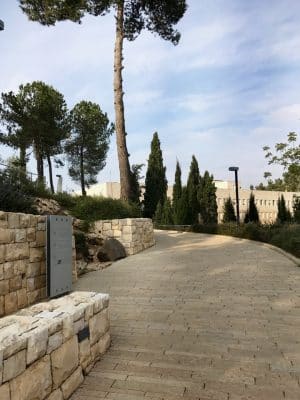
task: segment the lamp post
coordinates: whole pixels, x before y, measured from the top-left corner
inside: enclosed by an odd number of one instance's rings
[[[240,219],[239,204],[239,200],[238,183],[238,173],[239,167],[229,167],[229,171],[234,171],[235,175],[235,180],[236,198],[236,205],[237,221],[238,226],[240,223]]]
[[[4,30],[4,23],[0,18],[0,31]]]

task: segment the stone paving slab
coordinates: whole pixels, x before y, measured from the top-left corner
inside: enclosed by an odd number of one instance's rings
[[[157,245],[147,251],[115,263],[109,269],[86,274],[76,285],[76,290],[92,290],[109,293],[111,298],[111,321],[112,347],[98,363],[71,400],[94,400],[104,398],[114,400],[224,400],[300,400],[300,270],[291,260],[270,248],[254,242],[227,237],[196,234],[156,231]]]

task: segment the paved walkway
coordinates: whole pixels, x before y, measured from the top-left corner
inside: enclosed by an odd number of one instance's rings
[[[106,270],[85,275],[77,284],[78,290],[94,290],[111,293],[111,304],[112,346],[91,372],[71,400],[93,400],[105,398],[113,400],[174,400],[181,399],[222,400],[251,399],[255,400],[300,399],[300,269],[284,256],[269,248],[253,242],[225,237],[186,233],[156,232],[157,245],[151,249],[115,263]]]

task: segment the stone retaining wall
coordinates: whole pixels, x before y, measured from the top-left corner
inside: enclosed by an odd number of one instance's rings
[[[0,319],[0,400],[67,400],[82,382],[84,374],[88,373],[96,361],[106,351],[110,344],[108,305],[108,295],[91,292],[75,292],[67,296],[35,305],[21,311],[13,316],[8,316]]]
[[[121,242],[125,248],[127,255],[132,255],[141,251],[154,245],[155,241],[154,242],[153,224],[151,219],[143,218],[128,218],[126,219],[118,219],[95,221],[92,232],[104,238],[115,238]]]
[[[43,299],[46,297],[46,272],[45,255],[46,233],[46,216],[41,216],[17,213],[0,212],[0,316],[7,315]],[[73,239],[73,280],[76,280],[77,275],[76,270],[76,261],[75,242]]]

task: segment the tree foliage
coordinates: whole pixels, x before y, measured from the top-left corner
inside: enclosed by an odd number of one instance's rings
[[[160,146],[160,141],[157,132],[155,132],[151,144],[151,151],[149,156],[145,182],[144,205],[144,216],[149,218],[153,218],[158,202],[160,201],[162,205],[166,197],[167,189],[166,168],[163,163],[162,152]]]
[[[198,223],[198,215],[200,211],[200,206],[198,198],[198,193],[200,181],[200,176],[198,163],[196,158],[193,154],[192,159],[190,166],[190,169],[187,182],[188,204],[188,218],[189,224]]]
[[[218,217],[216,195],[216,187],[213,180],[213,175],[210,175],[208,171],[205,171],[204,176],[200,179],[200,183],[198,191],[198,195],[199,207],[202,220],[204,224],[210,224],[218,222]]]
[[[51,86],[39,81],[34,82],[19,86],[19,90],[17,94],[11,92],[2,94],[2,103],[0,109],[0,113],[7,129],[6,134],[2,135],[1,142],[15,148],[20,147],[20,161],[25,169],[26,159],[26,149],[32,144],[37,162],[37,171],[39,180],[43,182],[44,174],[44,160],[47,159],[49,170],[49,176],[52,192],[54,192],[52,173],[52,166],[51,157],[62,153],[62,142],[67,136],[69,132],[69,124],[67,107],[63,95],[56,90]]]
[[[296,197],[294,198],[293,209],[293,218],[296,223],[300,224],[300,197]]]
[[[83,197],[86,195],[86,187],[97,182],[96,179],[97,174],[104,168],[109,144],[110,137],[114,130],[113,126],[109,121],[107,114],[103,113],[99,105],[91,102],[83,101],[75,105],[71,113],[71,124],[72,130],[71,136],[68,140],[65,147],[69,164],[69,173],[72,179],[76,182],[80,182]]]
[[[282,195],[281,195],[277,202],[278,213],[277,216],[277,222],[282,223],[291,222],[291,218],[292,219],[290,211],[287,209],[284,196]]]
[[[283,143],[277,143],[272,151],[269,146],[264,146],[263,149],[265,152],[265,156],[268,160],[268,165],[275,164],[280,165],[283,169],[283,174],[281,179],[271,180],[271,172],[266,172],[264,176],[268,179],[267,184],[267,190],[279,190],[300,191],[300,145],[298,141],[298,134],[294,132],[290,132],[287,136],[287,142]]]
[[[244,222],[247,223],[251,222],[255,223],[259,223],[259,216],[257,208],[255,202],[255,197],[253,193],[251,193],[250,196],[249,200],[249,204],[248,209],[245,216]]]
[[[223,219],[222,223],[234,222],[238,221],[237,220],[235,212],[233,203],[231,197],[227,198],[223,207],[223,214],[224,212]]]
[[[114,68],[114,81],[115,111],[116,117],[115,121],[120,174],[121,192],[121,198],[126,200],[130,199],[131,185],[131,178],[129,160],[129,155],[127,149],[124,111],[122,73],[123,47],[123,39],[133,40],[145,29],[175,44],[179,41],[180,35],[175,26],[185,13],[187,6],[185,0],[72,0],[19,0],[20,6],[23,12],[25,12],[30,20],[39,22],[44,25],[54,25],[58,21],[69,20],[80,23],[85,14],[90,14],[96,16],[104,15],[113,10],[115,11],[116,34]]]
[[[175,224],[179,224],[177,215],[179,210],[179,205],[180,199],[182,195],[182,191],[181,172],[181,168],[179,162],[177,161],[176,165],[175,178],[175,182],[173,186],[172,204],[173,208],[174,218],[174,222]]]
[[[175,223],[179,225],[189,225],[189,214],[188,209],[189,211],[188,198],[188,193],[187,188],[185,185],[182,189],[182,194],[178,202],[178,206],[176,216],[176,221]]]
[[[130,201],[137,204],[140,204],[141,190],[140,184],[139,181],[143,178],[141,175],[141,171],[144,166],[144,164],[133,164],[131,167],[131,190]]]

